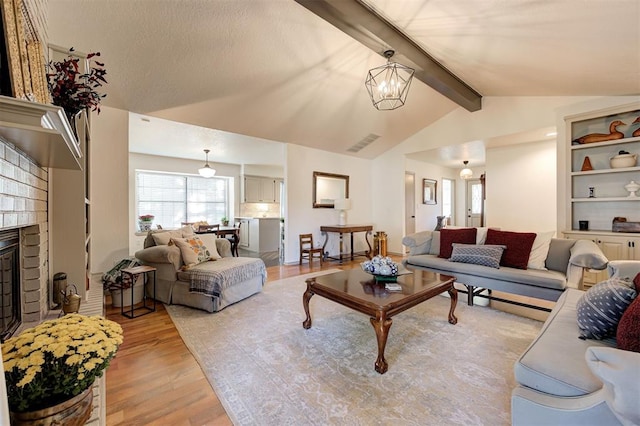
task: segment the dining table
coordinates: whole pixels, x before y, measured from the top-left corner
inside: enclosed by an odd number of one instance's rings
[[[204,234],[213,233],[217,235],[218,237],[227,238],[227,236],[232,236],[229,239],[231,243],[231,251],[233,256],[238,257],[239,233],[240,229],[238,227],[228,226],[215,226],[205,230],[199,230],[194,232],[197,234]]]

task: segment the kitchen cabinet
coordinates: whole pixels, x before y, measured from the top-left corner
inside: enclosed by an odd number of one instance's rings
[[[275,178],[252,176],[244,176],[243,193],[243,202],[271,203],[278,202],[280,197],[279,190],[279,180]]]
[[[279,249],[280,239],[280,218],[241,218],[240,247],[250,251],[261,253],[276,251]]]
[[[239,247],[248,248],[250,243],[249,234],[250,236],[250,219],[239,218],[240,224],[240,232]]]

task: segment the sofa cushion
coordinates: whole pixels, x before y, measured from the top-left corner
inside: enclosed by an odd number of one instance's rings
[[[556,231],[550,231],[548,232],[542,232],[536,233],[536,237],[534,241],[528,261],[527,268],[530,269],[546,269],[545,265],[545,261],[548,255],[550,244],[552,238]]]
[[[569,239],[552,238],[550,242],[548,255],[545,261],[545,267],[550,270],[559,271],[557,272],[567,273],[569,262],[571,255],[571,249],[575,244],[577,240]]]
[[[434,231],[432,235],[432,238],[429,253],[430,254],[438,256],[440,252],[440,231]]]
[[[168,245],[172,237],[173,238],[183,238],[182,232],[179,228],[178,230],[173,230],[162,232],[158,232],[150,233],[156,245]]]
[[[504,267],[497,269],[485,267],[478,265],[454,262],[432,255],[419,255],[417,256],[410,256],[403,261],[406,265],[413,265],[449,275],[456,276],[457,282],[474,285],[474,283],[465,282],[466,276],[475,277],[481,277],[493,280],[518,283],[556,290],[562,291],[566,286],[566,276],[562,273],[554,271],[536,270],[523,270],[514,268]]]
[[[618,324],[616,335],[617,347],[624,350],[636,352],[640,352],[640,297],[636,297],[623,314]]]
[[[457,262],[481,265],[493,268],[499,268],[500,260],[504,250],[505,246],[486,245],[466,244],[453,243],[453,247],[451,257],[448,259],[453,262]]]
[[[440,233],[440,246],[439,257],[447,259],[451,257],[452,247],[452,243],[472,244],[476,243],[477,228],[446,229],[446,228],[439,231]]]
[[[585,355],[587,348],[592,346],[615,347],[615,339],[597,340],[582,340],[577,338],[579,331],[576,319],[576,303],[585,292],[569,287],[558,300],[556,304],[535,340],[516,362],[514,366],[515,379],[522,385],[548,394],[562,396],[579,396],[594,392],[602,387],[602,382],[593,375],[586,362]]]
[[[618,278],[610,278],[591,287],[577,302],[577,321],[580,332],[579,334],[581,339],[595,339],[599,340],[605,338],[615,335],[617,326],[622,315],[636,295],[635,289],[631,287],[631,283]]]
[[[187,238],[172,238],[169,242],[175,244],[180,249],[183,261],[185,265],[184,268],[188,269],[198,264],[202,263],[211,259],[211,255],[209,250],[199,238],[195,236]]]
[[[222,257],[218,252],[217,247],[217,243],[218,237],[214,232],[209,234],[199,234],[198,237],[203,243],[209,251],[211,260],[216,260]]]
[[[526,233],[488,229],[487,236],[485,244],[494,245],[504,245],[507,247],[502,257],[501,265],[521,269],[527,269],[528,262],[532,247],[536,237],[536,233]]]

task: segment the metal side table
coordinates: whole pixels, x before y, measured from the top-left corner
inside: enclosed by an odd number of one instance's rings
[[[124,275],[128,275],[129,279],[132,284],[131,289],[131,304],[125,311],[124,302],[124,290],[122,290],[120,295],[121,299],[121,314],[128,318],[135,318],[156,311],[156,268],[144,265],[130,268],[126,268],[121,271],[122,277],[122,282],[125,282]],[[142,305],[137,307],[134,304],[134,289],[136,280],[139,275],[143,275],[143,292]],[[149,274],[153,272],[152,291],[153,296],[151,299],[152,303],[147,306],[147,286],[149,283]]]

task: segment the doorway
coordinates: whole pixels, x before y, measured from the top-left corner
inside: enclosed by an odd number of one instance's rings
[[[410,235],[415,233],[415,173],[411,172],[405,172],[405,235]],[[408,248],[406,246],[404,250],[408,252]]]
[[[466,221],[465,225],[468,227],[481,227],[484,223],[484,186],[481,179],[470,179],[466,181]]]

